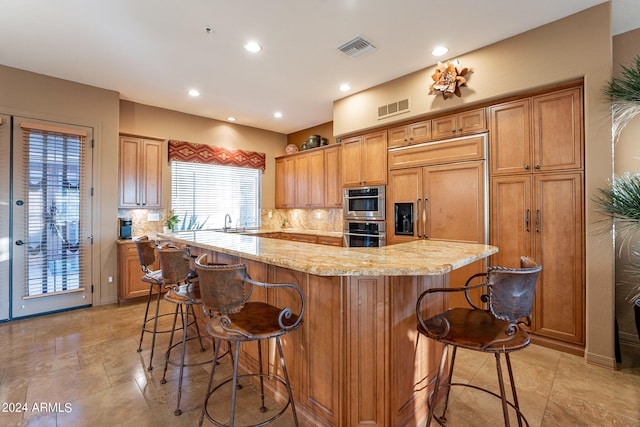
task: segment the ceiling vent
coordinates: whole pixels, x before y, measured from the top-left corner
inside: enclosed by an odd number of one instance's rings
[[[376,49],[374,45],[368,41],[359,36],[337,48],[351,58],[358,58]]]
[[[378,113],[377,115],[378,119],[382,119],[399,114],[405,113],[410,111],[410,102],[409,98],[407,98],[380,106],[378,108]]]

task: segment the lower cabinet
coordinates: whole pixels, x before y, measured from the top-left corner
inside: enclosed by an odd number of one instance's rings
[[[121,243],[117,243],[118,279],[118,298],[119,302],[125,302],[134,298],[148,296],[149,290],[149,284],[140,280],[144,274],[141,269],[135,243],[132,240],[131,242]],[[160,267],[156,265],[151,269],[156,269]]]
[[[495,177],[491,179],[491,244],[499,247],[500,251],[492,257],[491,264],[509,267],[519,267],[519,256],[530,255],[541,263],[543,269],[538,280],[532,326],[533,340],[551,347],[582,355],[585,342],[584,287],[584,261],[583,173],[579,172],[535,174],[505,177]]]

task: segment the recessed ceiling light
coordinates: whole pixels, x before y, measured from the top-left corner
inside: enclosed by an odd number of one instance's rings
[[[441,56],[447,53],[448,52],[448,48],[441,46],[434,48],[432,52],[432,55],[437,56]]]
[[[248,41],[244,46],[244,48],[248,51],[252,53],[256,53],[261,51],[262,50],[262,46],[256,42],[254,41]]]
[[[283,113],[278,111],[279,112],[276,112],[272,115],[276,118],[281,118],[283,117]]]
[[[349,91],[351,88],[349,84],[345,83],[344,83],[339,86],[339,90],[343,92]]]
[[[230,117],[227,117],[227,121],[233,122],[237,120],[237,118],[232,116],[228,116]]]
[[[200,96],[200,92],[198,90],[194,89],[190,89],[187,94],[193,97],[197,97]]]

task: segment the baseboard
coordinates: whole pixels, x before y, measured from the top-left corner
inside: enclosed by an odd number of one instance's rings
[[[615,357],[608,357],[592,353],[586,352],[585,350],[585,359],[587,363],[603,367],[609,369],[616,369],[617,365]]]

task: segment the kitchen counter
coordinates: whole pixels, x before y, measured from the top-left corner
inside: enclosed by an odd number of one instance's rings
[[[180,243],[302,272],[322,276],[402,276],[443,275],[463,266],[487,257],[497,252],[498,248],[488,245],[425,240],[421,240],[377,248],[343,248],[259,237],[259,235],[250,235],[209,231],[191,231],[172,234],[160,234],[159,237],[174,240]]]
[[[283,345],[297,411],[303,426],[383,427],[424,425],[427,412],[426,398],[438,369],[442,345],[431,340],[417,338],[415,304],[420,293],[429,288],[449,286],[449,272],[498,252],[494,246],[451,242],[422,240],[378,248],[346,248],[232,233],[209,231],[163,234],[158,237],[174,240],[178,246],[191,246],[195,253],[207,253],[209,263],[243,263],[254,280],[270,283],[290,283],[299,286],[304,295],[305,307],[301,328],[282,337]],[[268,302],[281,307],[287,306],[297,313],[302,309],[290,294],[253,290],[252,300]],[[429,299],[422,310],[425,317],[444,311],[449,305],[448,294],[441,293]],[[243,345],[238,358],[242,370],[253,373],[257,370],[256,348]],[[269,367],[277,366],[276,352],[271,341],[267,350]],[[282,396],[282,390],[270,389],[270,393]]]

